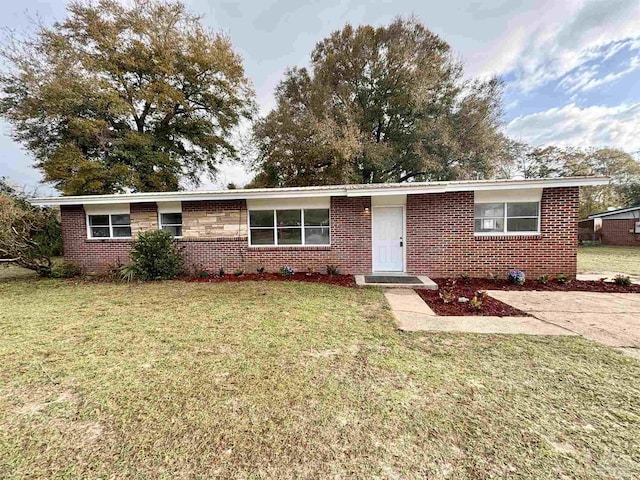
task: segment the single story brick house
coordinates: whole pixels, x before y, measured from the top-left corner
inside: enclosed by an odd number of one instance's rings
[[[132,239],[141,231],[160,228],[171,232],[178,240],[188,267],[216,270],[222,266],[228,271],[241,267],[248,271],[261,266],[276,272],[283,264],[305,272],[309,266],[322,273],[328,264],[337,265],[342,273],[362,274],[383,272],[441,277],[462,275],[504,277],[509,269],[523,269],[529,276],[576,274],[578,202],[579,186],[608,184],[608,178],[574,177],[557,179],[457,181],[418,183],[353,185],[213,191],[188,191],[42,198],[32,201],[37,205],[58,205],[61,210],[65,260],[78,264],[84,271],[94,271],[128,261]]]
[[[633,206],[611,210],[595,214],[589,216],[588,220],[593,222],[593,226],[594,232],[597,232],[602,244],[606,245],[623,246],[640,246],[640,205]]]

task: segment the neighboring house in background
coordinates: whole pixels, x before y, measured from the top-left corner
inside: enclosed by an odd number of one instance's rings
[[[591,215],[588,219],[600,223],[599,236],[602,244],[606,245],[625,246],[640,246],[640,204],[638,205],[612,210]]]
[[[530,276],[576,274],[578,199],[580,186],[608,184],[608,178],[575,177],[555,179],[461,181],[421,183],[378,184],[212,191],[146,193],[44,198],[32,200],[35,205],[59,205],[61,210],[65,260],[79,265],[86,271],[95,271],[128,259],[132,240],[140,231],[161,228],[178,237],[187,265],[192,268],[225,269],[264,267],[275,272],[284,264],[303,271],[310,267],[322,272],[328,264],[336,264],[343,273],[361,274],[383,272],[418,274],[441,277],[465,274],[478,277],[493,275],[504,277],[508,269],[522,269]]]
[[[600,218],[588,219],[580,220],[578,223],[578,238],[580,242],[600,242],[600,237],[602,224],[602,220]]]

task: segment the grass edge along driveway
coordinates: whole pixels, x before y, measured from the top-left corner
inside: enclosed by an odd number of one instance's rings
[[[405,333],[396,330],[380,291],[284,282],[210,285],[180,282],[134,285],[102,284],[50,280],[0,282],[0,478],[197,478],[488,478],[638,478],[640,474],[640,363],[581,338]]]

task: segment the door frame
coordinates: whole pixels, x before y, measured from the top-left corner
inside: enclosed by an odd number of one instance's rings
[[[371,225],[372,271],[374,273],[380,272],[381,273],[406,273],[407,269],[406,256],[407,239],[406,232],[406,205],[385,205],[381,206],[371,206]],[[402,236],[403,240],[402,253],[402,270],[382,271],[377,271],[375,268],[375,216],[376,210],[383,209],[388,209],[391,208],[402,208]]]

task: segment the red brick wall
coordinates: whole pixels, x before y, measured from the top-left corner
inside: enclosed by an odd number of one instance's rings
[[[348,198],[335,196],[331,201],[331,246],[321,247],[249,247],[246,237],[195,239],[184,239],[179,242],[187,267],[191,269],[200,268],[215,270],[222,266],[228,272],[241,267],[249,271],[261,266],[270,271],[276,271],[283,265],[291,266],[298,271],[304,271],[310,266],[320,272],[324,272],[327,264],[337,264],[343,273],[369,272],[371,268],[371,239],[370,214],[364,210],[370,207],[370,197]],[[95,240],[86,238],[85,214],[82,207],[62,207],[63,238],[65,245],[65,258],[88,271],[99,270],[118,262],[127,263],[131,242],[120,240]],[[245,201],[183,202],[183,211],[202,210],[206,211],[246,209]],[[141,207],[131,204],[131,211]]]
[[[435,277],[457,276],[463,274],[478,277],[490,275],[504,277],[509,269],[522,269],[531,278],[542,274],[555,275],[562,273],[576,275],[578,199],[578,187],[544,189],[541,204],[541,234],[537,236],[522,236],[476,237],[473,232],[474,202],[474,192],[462,192],[438,194],[409,195],[407,201],[407,261],[409,273],[429,275]]]
[[[640,234],[633,234],[635,221],[640,221],[640,219],[610,219],[602,218],[602,227],[600,231],[602,243],[606,245],[623,246],[640,246]]]
[[[555,275],[561,273],[576,274],[578,188],[544,189],[541,208],[541,234],[537,236],[475,237],[473,233],[473,192],[409,195],[407,201],[407,269],[409,273],[438,277],[465,274],[476,276],[494,275],[504,277],[510,268],[524,269],[530,278],[543,274]],[[248,247],[247,237],[208,239],[185,239],[179,242],[188,268],[205,268],[215,270],[222,266],[229,272],[240,266],[249,271],[261,266],[274,272],[286,264],[299,271],[311,266],[318,271],[324,271],[327,264],[337,264],[343,273],[367,273],[371,271],[371,216],[364,210],[372,205],[369,197],[332,197],[331,202],[331,247]],[[63,238],[65,246],[65,258],[89,271],[101,269],[111,264],[128,262],[130,240],[91,240],[86,238],[85,214],[82,207],[67,207],[62,207]],[[232,209],[245,208],[245,201],[223,201],[219,202],[185,202],[182,209]],[[154,208],[149,204],[131,204],[131,210]]]

